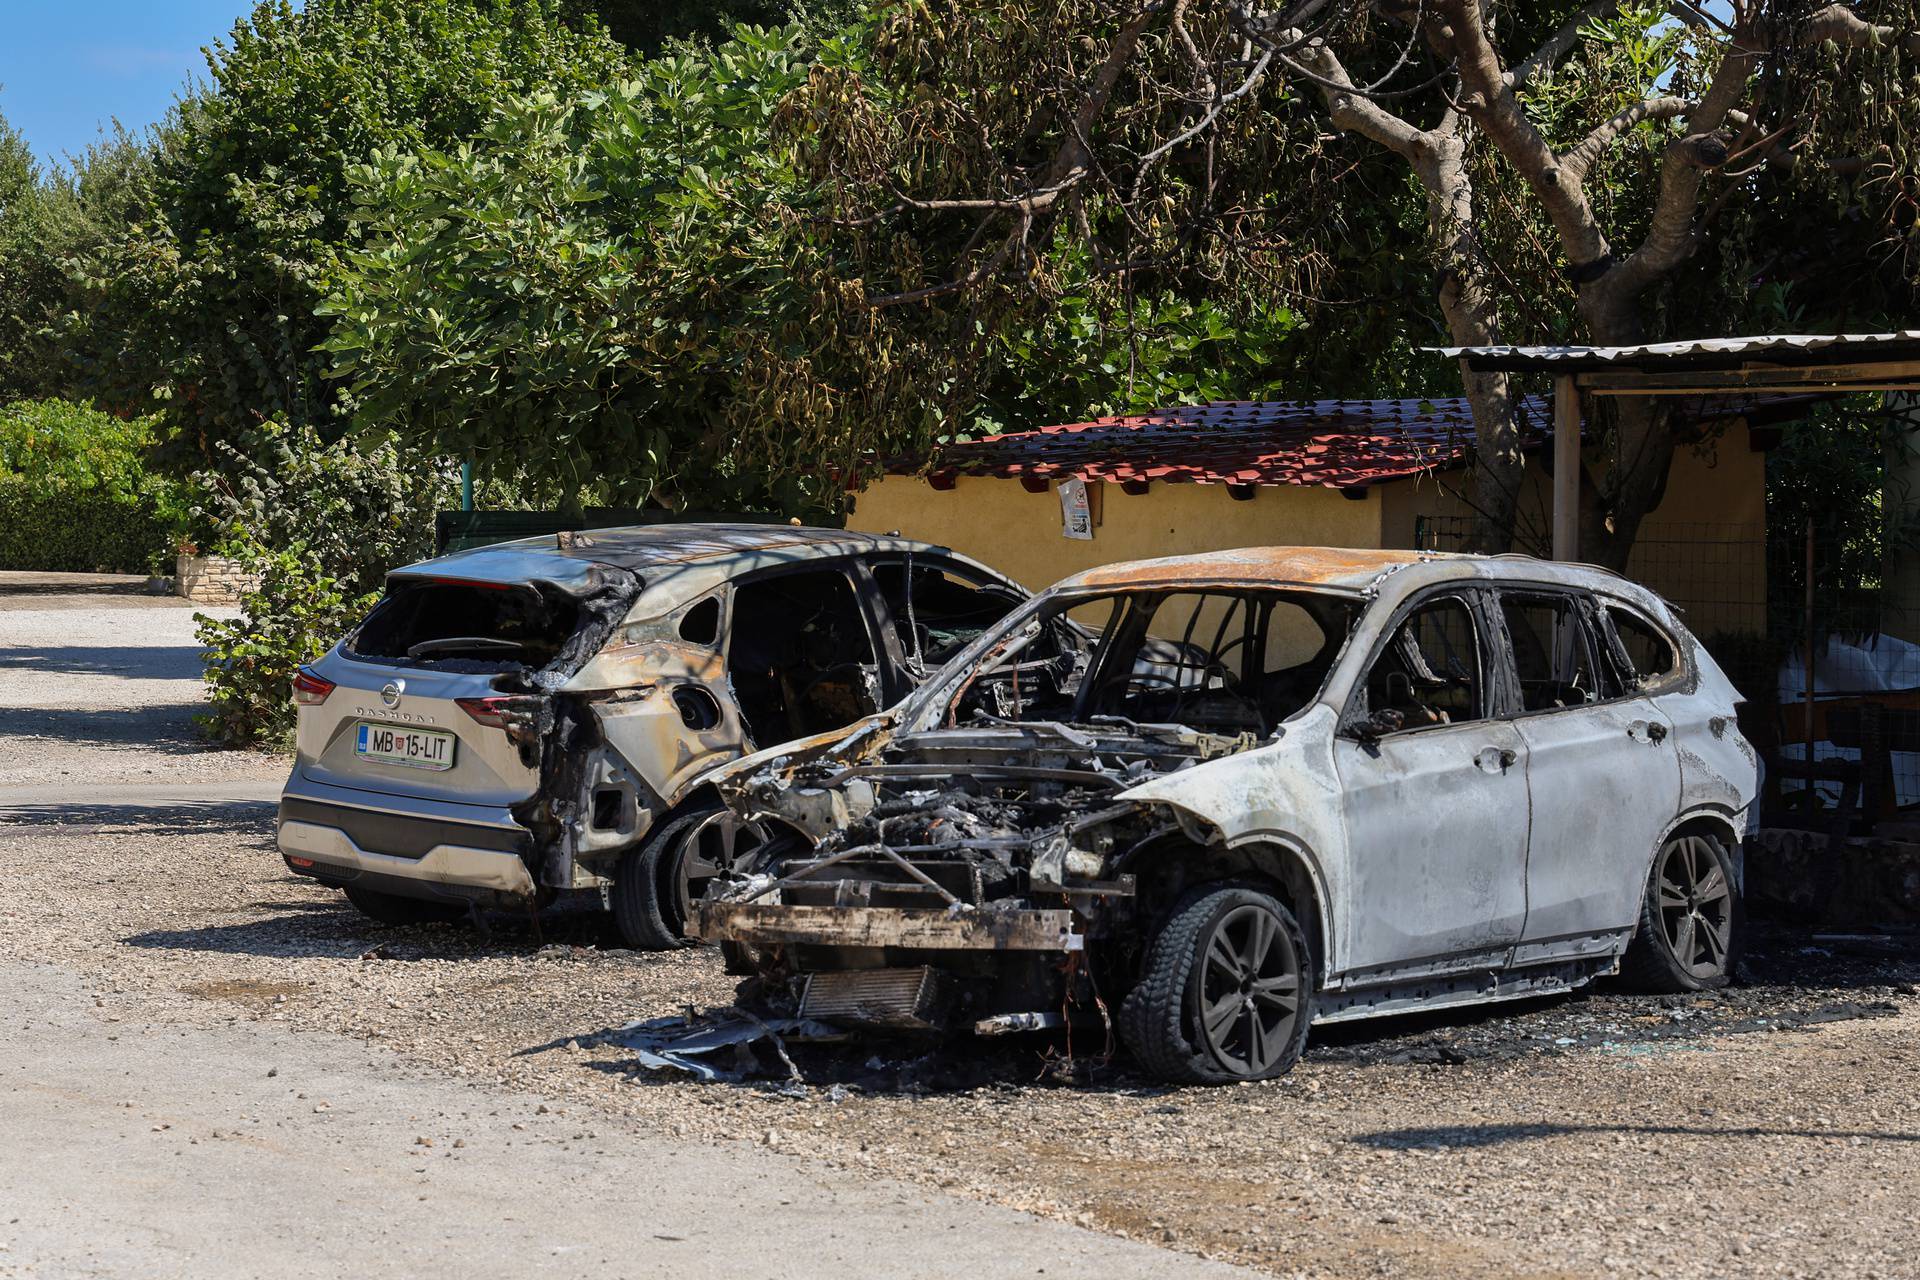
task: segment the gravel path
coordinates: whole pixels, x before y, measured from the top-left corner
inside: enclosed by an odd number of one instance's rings
[[[231,617],[232,610],[196,608],[178,599],[141,594],[139,580],[103,575],[35,575],[0,573],[0,804],[8,787],[42,786],[91,788],[127,784],[174,786],[285,779],[286,763],[272,756],[210,749],[197,735],[192,717],[203,709],[200,650],[194,636],[196,611]]]
[[[1168,1090],[1100,1061],[1102,1045],[1074,1043],[1075,1068],[1060,1069],[1057,1046],[1032,1041],[948,1049],[795,1047],[804,1085],[775,1078],[712,1086],[648,1074],[606,1032],[630,1020],[728,1004],[733,984],[705,950],[653,956],[602,950],[594,916],[559,910],[539,923],[496,916],[486,937],[460,926],[381,931],[354,915],[336,894],[283,874],[262,808],[204,804],[71,810],[68,825],[0,814],[0,862],[11,875],[0,909],[0,958],[53,960],[92,997],[80,1015],[122,1027],[229,1035],[277,1049],[288,1029],[349,1037],[390,1053],[394,1063],[498,1097],[534,1098],[599,1136],[575,1158],[647,1137],[692,1151],[750,1142],[768,1155],[808,1157],[852,1180],[891,1179],[1286,1276],[1912,1276],[1912,1209],[1920,1197],[1920,950],[1910,939],[1818,938],[1777,927],[1759,930],[1747,986],[1663,1001],[1609,991],[1450,1018],[1400,1019],[1318,1035],[1304,1064],[1284,1081],[1216,1090]],[[1001,1240],[969,1237],[956,1250],[998,1248]]]

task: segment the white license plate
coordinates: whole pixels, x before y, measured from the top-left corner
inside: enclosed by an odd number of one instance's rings
[[[381,763],[439,771],[453,767],[454,740],[453,734],[372,723],[362,723],[357,727],[356,755]]]

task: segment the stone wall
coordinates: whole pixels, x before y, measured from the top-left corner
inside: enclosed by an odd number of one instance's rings
[[[243,593],[255,589],[259,583],[259,575],[245,572],[237,561],[218,556],[180,554],[177,559],[176,590],[181,597],[203,604],[232,604],[237,602]]]

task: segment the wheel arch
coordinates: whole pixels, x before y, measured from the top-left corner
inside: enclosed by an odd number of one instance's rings
[[[1651,876],[1654,861],[1670,841],[1684,835],[1709,835],[1717,837],[1725,843],[1735,874],[1735,887],[1743,896],[1745,891],[1744,834],[1737,815],[1721,806],[1699,805],[1682,812],[1663,832],[1648,855],[1642,870],[1643,883]]]
[[[1317,986],[1323,985],[1330,971],[1335,935],[1324,874],[1308,847],[1280,833],[1264,832],[1226,842],[1199,843],[1187,835],[1165,832],[1148,842],[1137,868],[1143,901],[1155,922],[1185,890],[1208,883],[1256,883],[1286,904],[1306,934],[1313,961]]]

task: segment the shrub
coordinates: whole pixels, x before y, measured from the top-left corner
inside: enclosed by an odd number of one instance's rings
[[[209,656],[206,676],[213,712],[201,720],[210,737],[232,746],[284,747],[294,724],[288,683],[296,667],[321,655],[373,605],[387,570],[431,553],[434,511],[453,502],[456,482],[450,467],[403,455],[391,445],[358,450],[344,441],[326,445],[314,429],[268,423],[261,430],[262,445],[249,456],[228,449],[227,470],[195,476],[200,501],[193,511],[197,536],[210,548],[233,557],[261,578],[259,588],[241,597],[241,618],[227,622],[200,614],[199,637]]]
[[[260,588],[242,598],[240,618],[227,620],[196,613],[198,639],[206,650],[210,713],[198,718],[210,736],[228,745],[285,748],[290,742],[295,722],[289,684],[297,667],[318,657],[370,608],[378,593],[354,594],[345,589],[310,551],[286,549],[271,551],[257,547],[237,549],[245,566],[261,575]]]
[[[178,485],[148,471],[145,461],[154,436],[152,419],[122,419],[77,402],[47,400],[19,402],[0,408],[0,569],[142,572],[155,570],[167,556],[181,515]]]

